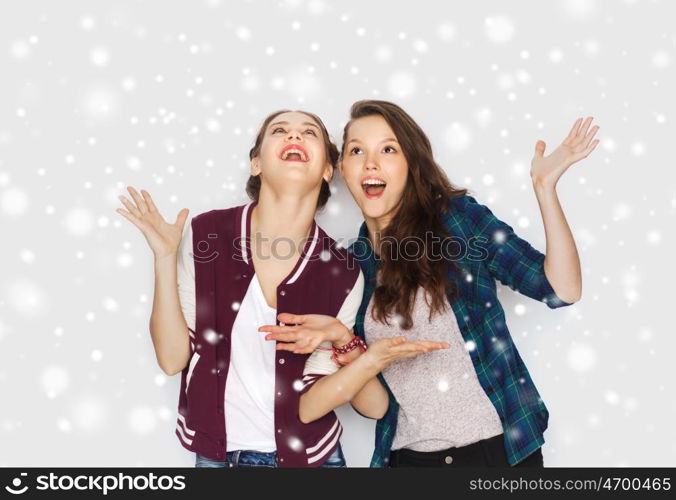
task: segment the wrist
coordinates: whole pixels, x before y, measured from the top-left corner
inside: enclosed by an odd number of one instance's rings
[[[362,363],[366,364],[369,368],[373,370],[374,376],[381,372],[386,366],[386,362],[385,364],[376,353],[375,351],[369,349],[361,354],[360,358]]]
[[[546,193],[555,192],[557,181],[553,181],[534,177],[531,177],[533,189],[538,193]]]
[[[348,328],[343,325],[343,331],[339,338],[333,340],[332,345],[335,348],[339,348],[344,346],[350,342],[354,336]]]
[[[156,265],[161,265],[167,262],[175,263],[177,260],[178,255],[176,250],[164,253],[159,254],[154,252],[154,260]]]

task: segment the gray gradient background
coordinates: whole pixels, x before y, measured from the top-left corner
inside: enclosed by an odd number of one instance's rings
[[[517,1],[507,2],[235,1],[213,1],[3,2],[0,8],[0,382],[0,466],[191,466],[195,457],[180,446],[174,433],[179,377],[164,377],[156,363],[147,327],[152,301],[152,255],[139,231],[114,211],[126,184],[149,189],[163,214],[172,221],[182,206],[196,213],[246,202],[244,187],[253,135],[266,113],[282,107],[303,108],[319,113],[338,142],[352,101],[373,96],[397,101],[415,117],[431,137],[437,158],[454,182],[466,188],[542,252],[545,234],[527,173],[536,140],[546,140],[548,151],[559,144],[577,116],[594,115],[602,142],[589,158],[573,166],[559,183],[559,194],[582,256],[584,300],[556,311],[502,287],[501,298],[514,339],[551,413],[544,454],[548,466],[676,466],[673,286],[674,225],[676,209],[674,70],[676,9],[670,1]],[[353,238],[362,219],[341,179],[320,223],[335,238]],[[342,407],[343,443],[350,466],[367,466],[372,448],[373,423]]]

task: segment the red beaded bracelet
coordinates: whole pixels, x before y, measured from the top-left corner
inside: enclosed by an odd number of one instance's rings
[[[367,349],[366,343],[358,336],[354,336],[348,343],[341,347],[333,347],[333,353],[331,358],[336,364],[340,366],[344,366],[350,362],[345,363],[341,362],[338,358],[338,356],[350,352],[358,347],[361,352],[365,352]]]

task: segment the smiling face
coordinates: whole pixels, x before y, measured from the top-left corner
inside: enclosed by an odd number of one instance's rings
[[[345,139],[340,170],[351,193],[366,219],[377,221],[379,228],[384,229],[395,214],[405,189],[408,177],[408,163],[400,145],[392,129],[384,118],[378,114],[355,119],[350,123]]]
[[[326,145],[320,126],[312,117],[300,112],[291,111],[282,113],[272,118],[265,128],[257,155],[251,159],[251,174],[255,176],[260,175],[264,188],[280,193],[290,191],[301,194],[315,191],[319,192],[322,180],[330,181],[333,169],[326,152]]]

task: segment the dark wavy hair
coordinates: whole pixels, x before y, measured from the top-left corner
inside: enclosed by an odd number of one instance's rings
[[[315,114],[300,110],[279,110],[269,115],[263,122],[258,132],[253,146],[249,152],[249,156],[250,160],[259,155],[265,132],[270,123],[278,116],[284,113],[291,112],[296,112],[304,114],[313,119],[320,128],[325,147],[325,151],[327,160],[335,170],[339,156],[339,152],[337,147],[332,141],[324,124],[320,118]],[[261,180],[260,175],[256,176],[251,175],[247,181],[246,188],[246,192],[253,201],[258,201],[261,185]],[[325,206],[331,194],[328,182],[323,179],[317,203],[317,211]]]
[[[406,330],[412,328],[412,312],[417,290],[422,286],[431,299],[429,319],[434,313],[445,311],[448,297],[452,302],[459,294],[458,284],[449,278],[449,267],[458,272],[458,263],[442,258],[432,259],[433,245],[427,245],[427,235],[431,234],[442,241],[449,237],[442,222],[442,215],[449,210],[451,199],[468,194],[466,189],[455,187],[449,180],[442,168],[435,162],[430,141],[419,125],[399,106],[391,102],[376,100],[361,100],[353,104],[350,111],[350,121],[346,124],[343,134],[343,155],[350,125],[357,119],[375,115],[381,116],[389,125],[394,133],[408,164],[408,178],[402,197],[397,206],[395,214],[381,236],[382,245],[380,251],[381,275],[374,292],[373,319],[389,325],[386,317],[393,314],[402,318],[401,327]],[[401,258],[401,248],[392,250],[388,245],[399,245],[415,236],[425,243],[413,259]]]

